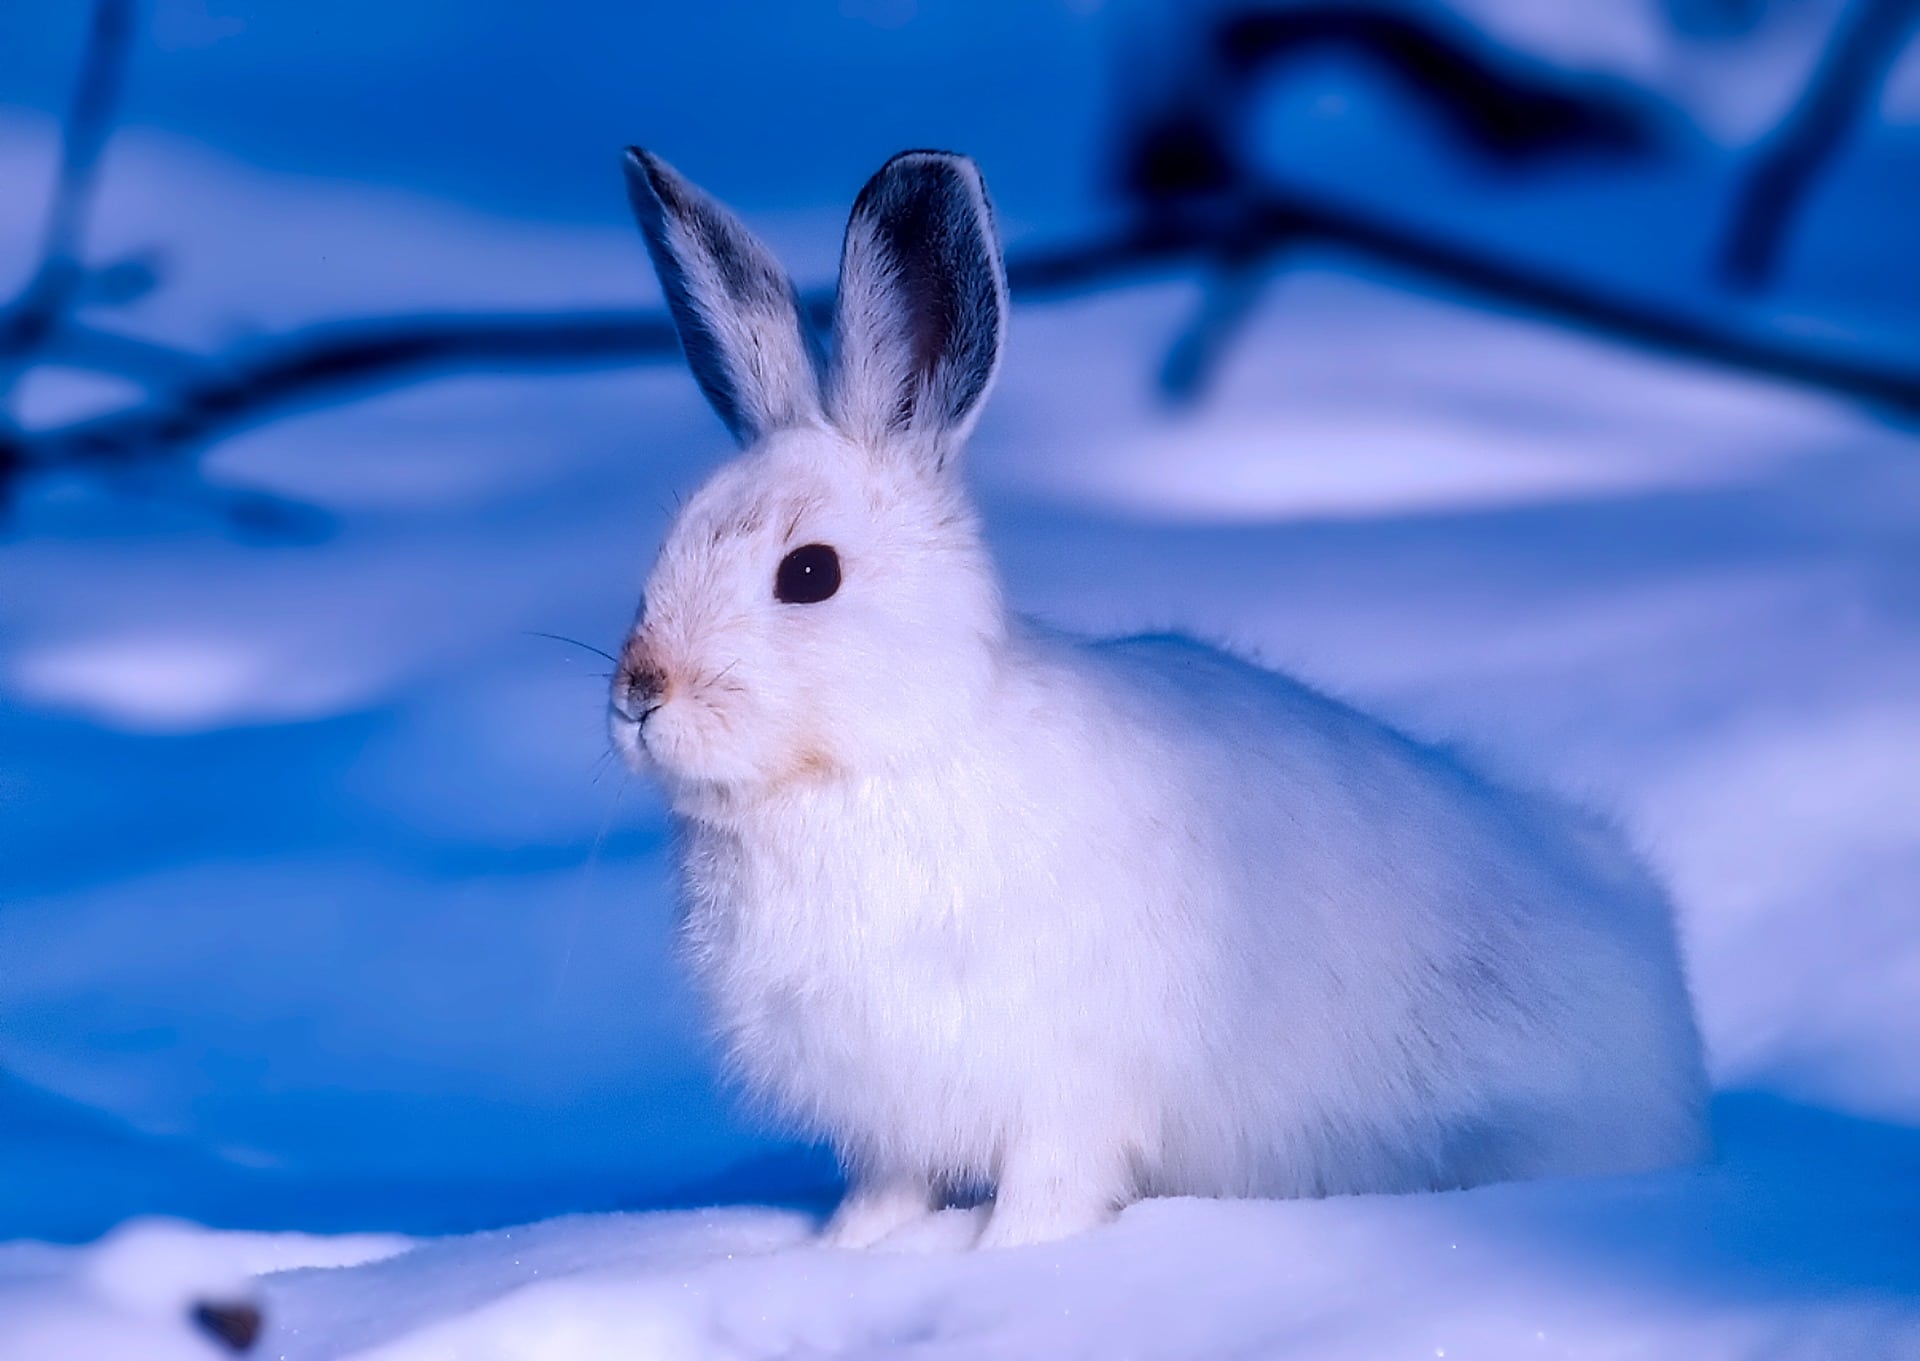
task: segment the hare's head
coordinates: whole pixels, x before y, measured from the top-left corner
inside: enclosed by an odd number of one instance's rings
[[[630,194],[693,373],[744,452],[713,475],[686,503],[664,542],[612,686],[614,741],[634,768],[658,768],[675,794],[696,802],[774,792],[795,783],[877,772],[951,747],[957,727],[986,702],[1005,622],[998,587],[956,464],[998,369],[1007,309],[1003,262],[982,178],[968,159],[912,152],[892,159],[861,191],[847,228],[829,354],[821,354],[788,277],[766,249],[728,210],[645,151],[628,152]]]

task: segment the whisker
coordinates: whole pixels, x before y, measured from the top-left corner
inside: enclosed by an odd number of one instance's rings
[[[582,648],[604,658],[618,666],[621,662],[618,657],[600,648],[576,639],[557,634],[534,630],[527,630],[526,635],[551,640]]]

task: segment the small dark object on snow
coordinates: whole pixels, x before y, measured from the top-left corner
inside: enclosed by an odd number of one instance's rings
[[[263,1317],[259,1307],[244,1301],[227,1302],[202,1301],[193,1306],[190,1317],[197,1326],[236,1353],[244,1353],[252,1347],[262,1331]]]

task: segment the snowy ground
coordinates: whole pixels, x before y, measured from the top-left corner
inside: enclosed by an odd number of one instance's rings
[[[1014,599],[1045,618],[1099,632],[1174,625],[1220,639],[1625,816],[1674,883],[1718,1088],[1719,1160],[1671,1175],[1395,1199],[1135,1206],[1113,1227],[1049,1249],[961,1256],[958,1212],[908,1255],[829,1254],[807,1240],[835,1189],[830,1164],[742,1123],[721,1091],[669,957],[664,825],[656,796],[604,761],[602,662],[530,631],[617,640],[671,505],[721,450],[721,432],[682,371],[449,380],[282,422],[218,449],[214,473],[324,508],[335,530],[316,545],[239,542],[190,502],[42,486],[0,549],[0,1240],[0,1359],[150,1361],[215,1354],[182,1324],[189,1299],[253,1294],[267,1309],[262,1355],[291,1358],[1243,1357],[1920,1357],[1920,441],[1844,404],[1662,362],[1413,291],[1329,257],[1288,273],[1198,413],[1156,408],[1150,377],[1194,299],[1178,279],[1023,310],[973,464]],[[272,177],[151,133],[122,142],[106,203],[108,247],[148,234],[178,246],[167,289],[140,323],[198,343],[315,317],[408,306],[605,304],[651,297],[642,250],[624,229],[527,224],[393,191]],[[836,213],[756,217],[807,280],[833,260]],[[30,418],[47,421],[123,395],[43,372],[26,395]],[[43,123],[0,121],[0,160],[17,178],[45,152]],[[33,218],[26,202],[0,204],[0,260],[20,260]],[[219,1226],[147,1222],[83,1247],[132,1213]]]

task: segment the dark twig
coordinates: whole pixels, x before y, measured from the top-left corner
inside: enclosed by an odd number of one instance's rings
[[[1721,259],[1721,273],[1729,284],[1746,292],[1761,289],[1774,277],[1781,251],[1815,181],[1872,98],[1878,93],[1920,14],[1920,0],[1862,0],[1841,20],[1836,38],[1798,105],[1786,118],[1752,168],[1736,204]]]
[[[119,377],[150,387],[186,383],[204,377],[211,366],[211,361],[161,342],[151,341],[68,318],[43,338],[35,358],[40,360]]]
[[[293,410],[376,391],[437,373],[590,367],[672,359],[679,351],[674,331],[664,311],[404,317],[317,325],[216,358],[202,358],[76,322],[70,316],[87,278],[79,262],[86,212],[124,68],[133,0],[98,0],[85,64],[69,112],[62,172],[37,271],[18,301],[0,313],[0,361],[56,359],[139,381],[151,395],[132,407],[46,429],[23,430],[0,410],[0,507],[25,472],[63,467],[132,468],[163,457],[187,457],[214,441]],[[1141,203],[1131,225],[1078,242],[1022,252],[1009,261],[1010,285],[1023,300],[1056,295],[1198,264],[1213,271],[1203,305],[1168,362],[1164,383],[1174,396],[1197,391],[1251,309],[1277,253],[1315,245],[1342,251],[1472,299],[1658,352],[1845,395],[1911,419],[1920,418],[1920,366],[1896,366],[1611,292],[1392,220],[1289,190],[1256,189],[1232,174],[1200,193],[1169,193],[1161,202]],[[234,519],[270,529],[287,516],[262,498]],[[814,290],[803,299],[810,316],[824,323],[831,306],[830,290]],[[1920,0],[1868,0],[1878,11],[1911,10]],[[1250,52],[1276,37],[1264,30],[1247,38]]]
[[[1217,55],[1224,76],[1245,85],[1283,63],[1324,51],[1351,53],[1389,72],[1426,103],[1436,122],[1454,132],[1461,144],[1488,163],[1512,166],[1580,155],[1633,157],[1652,153],[1659,141],[1650,99],[1606,82],[1583,78],[1501,51],[1441,13],[1410,12],[1399,6],[1345,2],[1317,5],[1253,3],[1225,15],[1216,33]]]
[[[1332,245],[1388,265],[1410,270],[1437,284],[1466,291],[1487,303],[1588,330],[1612,339],[1676,357],[1829,391],[1884,408],[1906,420],[1920,418],[1920,365],[1893,365],[1844,355],[1795,340],[1763,335],[1719,321],[1567,279],[1380,219],[1373,219],[1335,205],[1292,198],[1273,200],[1257,212],[1266,234]]]
[[[1144,92],[1121,111],[1118,188],[1149,213],[1168,202],[1245,192],[1256,180],[1247,139],[1258,94],[1300,62],[1328,53],[1354,57],[1386,75],[1419,100],[1433,124],[1451,133],[1453,144],[1483,168],[1519,172],[1585,157],[1630,159],[1654,154],[1662,139],[1664,114],[1648,93],[1602,79],[1583,77],[1500,49],[1462,23],[1437,11],[1375,0],[1277,4],[1266,0],[1215,6],[1197,24],[1198,41],[1159,36],[1129,58],[1128,85]]]
[[[490,370],[607,364],[668,356],[675,352],[674,332],[665,313],[605,313],[445,316],[320,325],[274,340],[132,408],[42,431],[27,439],[22,459],[33,466],[119,462],[197,445],[288,411],[352,393],[388,387],[427,371]]]
[[[84,56],[65,116],[61,163],[43,231],[37,267],[18,297],[0,313],[0,360],[26,357],[58,326],[80,291],[86,275],[82,258],[85,231],[96,189],[101,155],[116,119],[134,27],[134,0],[96,0]],[[0,397],[20,366],[10,364],[0,368]]]
[[[664,311],[513,316],[433,316],[374,323],[337,323],[294,333],[131,409],[23,436],[22,461],[32,466],[119,462],[196,447],[291,410],[408,381],[425,373],[613,365],[672,358],[679,351]],[[1231,231],[1243,251],[1318,244],[1413,273],[1430,283],[1466,292],[1482,302],[1573,326],[1656,351],[1834,392],[1913,416],[1920,415],[1920,370],[1847,357],[1799,341],[1751,333],[1712,319],[1625,297],[1331,203],[1288,194],[1247,206]],[[1168,220],[1153,226],[1015,256],[1008,269],[1014,292],[1025,299],[1056,295],[1220,256],[1220,228]],[[825,311],[829,295],[820,289],[805,298],[816,317]]]
[[[1253,315],[1283,246],[1278,241],[1254,243],[1238,249],[1223,249],[1208,268],[1199,307],[1172,344],[1163,363],[1159,383],[1163,395],[1174,404],[1189,405],[1201,399],[1231,347]]]

